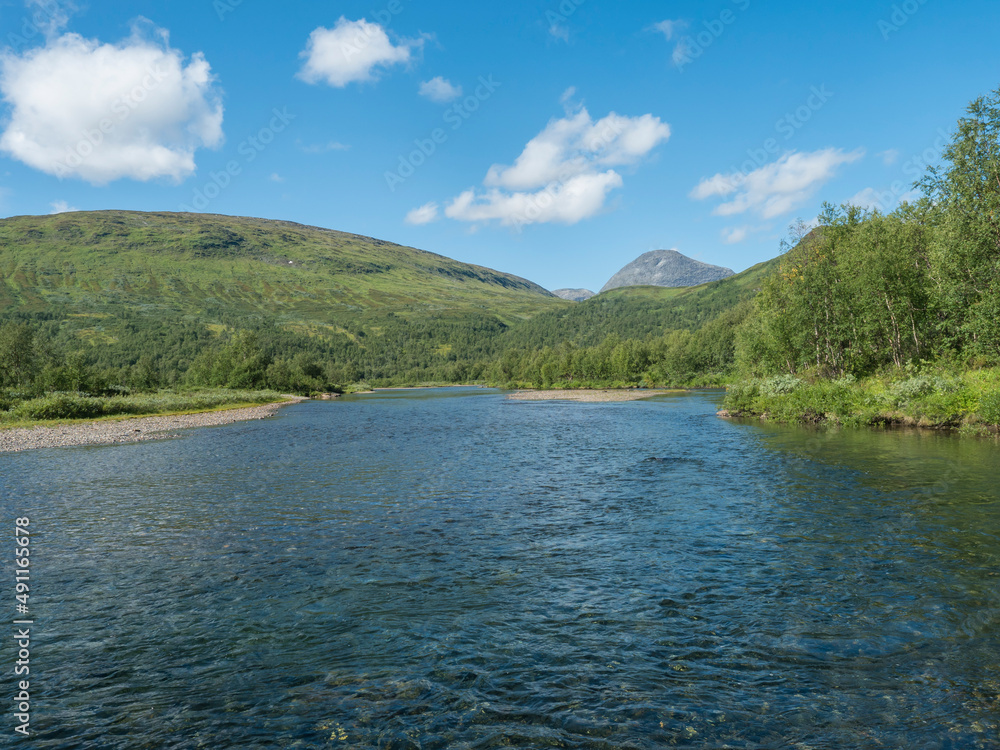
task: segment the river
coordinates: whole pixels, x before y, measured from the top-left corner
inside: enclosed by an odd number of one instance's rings
[[[186,432],[178,439],[111,447],[66,448],[0,455],[0,496],[8,519],[31,518],[32,748],[801,748],[1000,748],[1000,449],[995,442],[920,432],[810,429],[734,423],[717,418],[718,393],[675,394],[633,403],[514,402],[494,390],[444,389],[389,392],[290,406],[273,419]],[[16,657],[9,637],[2,650],[5,674]]]

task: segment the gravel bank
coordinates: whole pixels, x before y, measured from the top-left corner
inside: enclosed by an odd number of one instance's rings
[[[272,416],[283,406],[306,399],[295,397],[285,402],[235,409],[190,414],[127,418],[123,420],[82,422],[51,427],[41,426],[26,428],[0,429],[0,453],[18,452],[33,449],[72,446],[122,444],[176,437],[176,430],[188,428],[224,425],[242,421],[264,419]]]
[[[616,402],[640,400],[664,394],[682,392],[677,390],[657,389],[624,389],[622,390],[559,390],[537,391],[519,391],[508,396],[507,399],[526,401],[565,400],[584,402]]]

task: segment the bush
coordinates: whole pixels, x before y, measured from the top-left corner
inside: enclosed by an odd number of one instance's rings
[[[956,390],[957,384],[939,376],[933,375],[920,375],[906,380],[893,383],[889,392],[891,398],[896,405],[900,405],[930,394],[945,394]]]
[[[981,397],[977,411],[979,417],[982,422],[991,425],[1000,425],[1000,390],[995,389],[988,392]]]
[[[760,393],[765,396],[773,396],[793,393],[802,385],[803,381],[795,376],[786,374],[765,379],[760,382]]]
[[[760,396],[760,388],[757,380],[748,380],[731,385],[728,389],[724,404],[725,409],[735,414],[753,414],[758,413],[758,400]]]
[[[148,415],[171,412],[206,410],[233,404],[262,403],[278,400],[279,394],[268,391],[227,391],[220,390],[186,393],[165,392],[129,396],[91,397],[76,393],[56,393],[22,402],[3,415],[6,421],[37,421],[71,419],[87,419],[118,415]]]
[[[65,393],[56,393],[43,397],[23,402],[13,409],[11,413],[14,418],[26,420],[45,420],[91,418],[103,415],[102,400]]]

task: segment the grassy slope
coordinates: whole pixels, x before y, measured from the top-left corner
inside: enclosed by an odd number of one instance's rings
[[[555,298],[539,286],[518,277],[371,238],[284,222],[210,215],[105,211],[0,220],[0,312],[52,312],[95,319],[113,313],[180,314],[210,322],[223,316],[267,314],[290,326],[337,327],[349,322],[375,324],[389,313],[412,318],[458,318],[472,314],[487,314],[509,322],[572,304]]]

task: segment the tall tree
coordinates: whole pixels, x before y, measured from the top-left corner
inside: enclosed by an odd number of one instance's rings
[[[965,117],[960,119],[952,143],[944,150],[942,167],[930,169],[921,184],[935,209],[941,230],[935,249],[934,271],[942,304],[945,334],[953,348],[993,358],[1000,356],[1000,238],[1000,89],[988,96],[979,98],[970,104]]]

